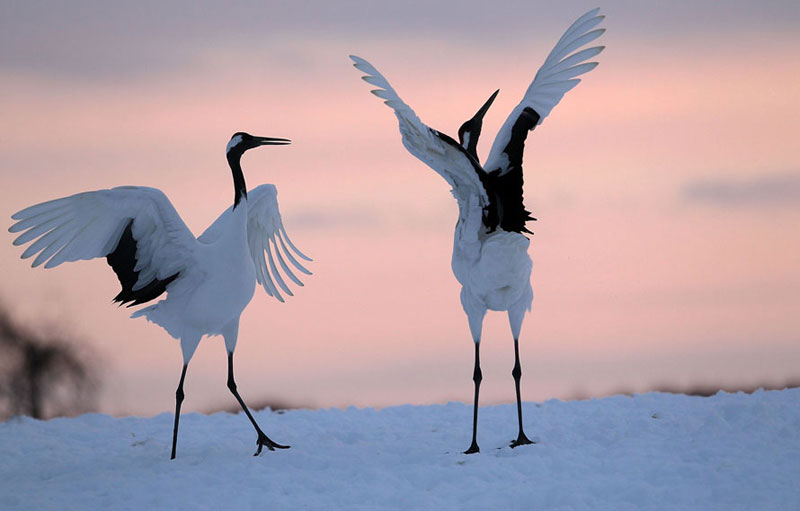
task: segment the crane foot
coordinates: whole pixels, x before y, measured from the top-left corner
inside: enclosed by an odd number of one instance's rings
[[[479,453],[480,451],[479,447],[476,441],[473,440],[472,444],[471,445],[467,450],[462,453],[464,454],[470,454]]]
[[[273,441],[263,433],[259,431],[259,435],[257,441],[257,450],[254,454],[254,456],[260,455],[263,447],[266,447],[268,450],[273,451],[276,449],[287,449],[291,446],[279,444]]]
[[[513,448],[523,445],[535,444],[536,443],[527,438],[524,432],[520,431],[518,438],[510,443],[510,447]]]

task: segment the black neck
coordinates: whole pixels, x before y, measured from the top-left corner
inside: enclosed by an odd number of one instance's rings
[[[237,207],[242,198],[247,198],[246,186],[240,162],[241,157],[241,153],[233,152],[229,152],[227,155],[227,159],[232,172],[234,187],[234,197],[233,210]]]
[[[478,160],[477,149],[477,145],[481,130],[481,126],[477,126],[477,128],[473,128],[469,135],[469,142],[465,150]]]
[[[463,124],[459,130],[459,141],[466,152],[473,156],[476,160],[478,159],[477,152],[477,145],[479,137],[481,133],[482,126],[482,122],[471,119]],[[464,146],[464,139],[468,137],[468,143]]]

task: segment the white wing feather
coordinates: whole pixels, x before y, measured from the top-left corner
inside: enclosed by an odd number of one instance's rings
[[[137,243],[137,263],[135,270],[140,272],[134,290],[138,290],[155,278],[163,279],[173,275],[190,263],[197,241],[166,196],[158,189],[146,187],[123,186],[112,189],[81,193],[31,206],[11,215],[17,222],[8,229],[11,233],[22,232],[12,244],[21,245],[34,241],[22,254],[22,258],[35,257],[32,267],[44,264],[44,268],[51,268],[66,262],[104,257],[115,249],[126,226],[132,220],[131,232]]]
[[[249,191],[247,196],[248,218],[247,229],[250,254],[254,262],[257,282],[262,285],[268,294],[283,302],[279,288],[289,295],[293,295],[278,269],[278,265],[286,277],[299,286],[303,286],[302,282],[293,272],[286,260],[298,271],[307,275],[312,273],[300,263],[295,256],[307,261],[313,260],[302,253],[291,241],[283,225],[278,204],[276,187],[271,184],[263,184]]]
[[[410,153],[425,163],[443,177],[451,186],[457,198],[465,198],[472,194],[477,194],[484,205],[488,201],[485,190],[467,154],[456,144],[449,143],[437,135],[438,132],[430,128],[421,121],[415,113],[397,94],[386,79],[365,59],[351,55],[354,67],[366,74],[361,79],[379,88],[371,91],[374,95],[384,100],[385,104],[392,108],[398,120],[403,144]]]
[[[581,80],[577,77],[590,71],[597,66],[597,62],[584,62],[603,52],[604,46],[596,46],[577,51],[581,47],[597,39],[604,33],[605,29],[594,29],[605,17],[598,14],[600,8],[595,8],[577,19],[560,38],[538,71],[520,103],[511,113],[498,133],[484,167],[488,172],[503,165],[503,153],[510,139],[513,125],[526,107],[532,108],[540,117],[537,124],[541,124],[566,93],[577,85]]]

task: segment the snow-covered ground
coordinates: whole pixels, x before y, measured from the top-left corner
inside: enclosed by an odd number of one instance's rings
[[[516,434],[514,405],[482,407],[479,420],[480,454],[467,456],[459,453],[469,445],[471,406],[459,403],[436,406],[405,406],[382,409],[335,409],[256,413],[257,420],[274,440],[291,444],[293,448],[253,457],[256,436],[245,416],[221,413],[210,416],[187,414],[182,417],[177,460],[169,461],[172,414],[148,418],[116,418],[94,414],[43,422],[21,417],[0,425],[0,509],[346,509],[350,510],[395,509],[543,509],[800,510],[800,389],[719,395],[707,398],[658,393],[569,402],[525,403],[526,431],[538,444],[512,450],[506,445]]]

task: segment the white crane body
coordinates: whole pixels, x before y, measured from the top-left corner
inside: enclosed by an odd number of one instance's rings
[[[234,180],[234,201],[202,235],[195,238],[161,190],[148,187],[128,186],[81,193],[28,207],[11,216],[18,221],[8,230],[22,233],[14,240],[14,245],[31,244],[22,254],[22,258],[35,257],[32,266],[55,267],[65,262],[105,257],[119,279],[122,290],[113,300],[132,307],[149,302],[163,295],[159,301],[134,312],[131,317],[144,317],[163,328],[182,345],[183,368],[177,393],[172,455],[174,459],[186,368],[203,336],[223,335],[228,354],[228,385],[258,432],[258,455],[264,445],[270,449],[286,447],[272,441],[261,431],[238,393],[233,376],[233,355],[238,337],[239,318],[253,297],[256,284],[260,282],[267,294],[283,302],[281,291],[292,294],[278,268],[294,283],[303,286],[285,259],[300,273],[311,274],[296,258],[311,260],[292,244],[282,224],[275,185],[264,184],[247,192],[239,160],[246,150],[263,145],[285,145],[289,140],[254,136],[240,132],[233,135],[227,147],[227,156]]]
[[[408,151],[443,177],[451,187],[460,209],[454,235],[452,270],[461,287],[460,297],[475,345],[475,366],[473,374],[475,389],[472,445],[465,453],[479,452],[476,438],[479,385],[482,378],[479,361],[479,350],[483,318],[488,310],[507,311],[514,342],[516,363],[513,371],[516,387],[519,427],[519,434],[512,447],[530,443],[523,431],[519,381],[521,376],[518,343],[524,313],[532,308],[533,292],[530,281],[532,268],[526,222],[534,220],[523,204],[523,183],[522,160],[526,135],[542,122],[566,93],[581,81],[577,77],[593,69],[598,63],[585,61],[601,53],[603,46],[580,49],[601,36],[606,29],[595,28],[605,18],[593,9],[577,19],[558,41],[538,71],[519,104],[514,108],[498,132],[486,161],[481,165],[478,159],[477,146],[483,118],[499,91],[495,92],[473,117],[460,127],[458,141],[424,124],[409,106],[402,100],[383,75],[362,57],[351,56],[355,67],[364,73],[363,80],[376,87],[372,92],[393,109],[398,121],[403,144]]]

